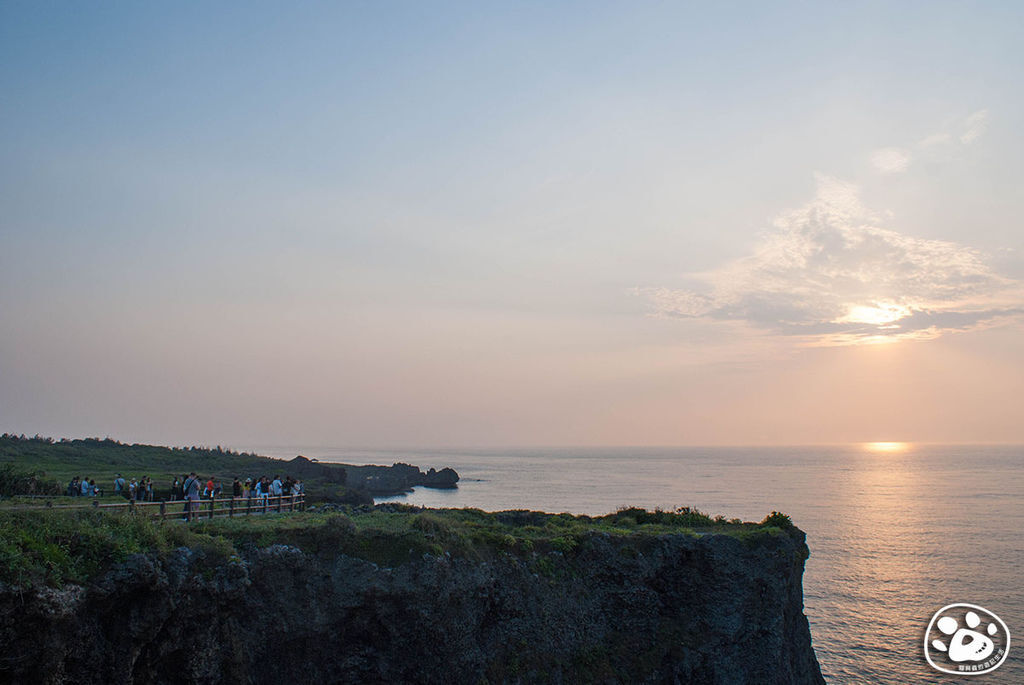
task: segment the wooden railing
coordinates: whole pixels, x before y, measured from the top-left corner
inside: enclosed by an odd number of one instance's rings
[[[71,510],[86,509],[131,513],[161,520],[170,519],[195,520],[287,512],[304,511],[306,502],[304,494],[282,495],[281,496],[208,498],[195,500],[151,501],[128,501],[116,503],[102,503],[99,499],[93,500],[90,504],[78,505],[41,506],[35,505],[16,507],[21,510],[28,509]]]

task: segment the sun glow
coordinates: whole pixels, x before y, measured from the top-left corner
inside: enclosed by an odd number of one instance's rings
[[[874,325],[886,328],[899,328],[895,322],[909,315],[912,311],[910,307],[893,303],[876,303],[872,305],[856,305],[850,306],[847,314],[841,318],[835,319],[833,323],[861,323]]]
[[[909,448],[911,443],[903,442],[871,442],[863,444],[866,449],[873,452],[892,453],[905,451]]]

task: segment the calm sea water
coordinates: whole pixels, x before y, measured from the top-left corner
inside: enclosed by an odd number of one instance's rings
[[[360,451],[306,447],[266,448],[261,453],[290,457],[300,453],[327,461],[388,464],[401,460],[423,468],[451,466],[463,476],[457,490],[417,489],[412,495],[389,499],[434,507],[476,507],[486,510],[527,509],[600,515],[626,505],[671,508],[688,504],[709,513],[757,521],[773,510],[786,511],[807,534],[811,553],[804,578],[805,608],[823,674],[830,683],[1024,683],[1024,447],[907,445],[888,451],[857,445],[833,447],[763,448],[657,448],[404,451]],[[933,671],[922,656],[923,636],[931,615],[944,605],[963,602],[980,605],[1000,615],[1014,637],[1006,663],[990,674],[962,678]]]

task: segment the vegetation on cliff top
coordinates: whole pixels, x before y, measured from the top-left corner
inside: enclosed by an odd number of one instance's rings
[[[682,508],[673,512],[629,508],[601,517],[521,511],[489,513],[474,509],[434,510],[391,504],[374,507],[344,507],[344,511],[313,512],[204,521],[188,525],[175,521],[158,522],[126,513],[116,514],[98,511],[0,511],[0,582],[26,587],[86,582],[135,553],[167,554],[179,547],[188,547],[212,569],[251,548],[282,544],[293,545],[308,553],[327,556],[342,553],[384,565],[395,565],[420,558],[425,554],[484,560],[507,554],[527,560],[543,575],[552,569],[551,555],[573,555],[590,533],[602,533],[624,539],[623,554],[641,554],[646,545],[657,544],[657,536],[668,533],[685,534],[722,533],[739,537],[753,544],[767,536],[787,534],[792,525],[788,516],[774,512],[759,524],[710,517],[694,509]]]

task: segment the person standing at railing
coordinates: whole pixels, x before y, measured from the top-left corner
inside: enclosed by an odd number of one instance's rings
[[[267,503],[269,494],[269,485],[266,477],[262,477],[257,481],[256,488],[256,493],[259,505],[264,505]]]
[[[275,475],[273,482],[271,484],[270,492],[272,496],[277,497],[281,497],[283,490],[283,485],[279,475]]]
[[[183,487],[186,501],[185,510],[186,520],[191,521],[198,510],[200,495],[200,484],[199,480],[193,471],[186,480]]]

